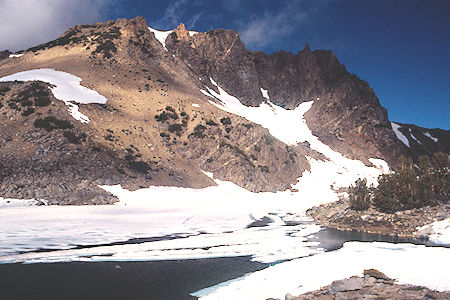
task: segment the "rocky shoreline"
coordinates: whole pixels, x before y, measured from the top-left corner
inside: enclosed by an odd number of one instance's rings
[[[403,238],[426,239],[433,233],[431,227],[421,228],[434,222],[444,220],[450,217],[450,204],[445,204],[432,207],[428,206],[416,209],[401,211],[394,213],[382,213],[371,207],[367,210],[359,211],[351,209],[348,199],[341,199],[335,202],[324,204],[320,206],[311,208],[307,211],[307,215],[313,218],[319,225],[340,230],[349,231],[355,231],[373,234],[379,234],[399,237]]]
[[[440,292],[429,289],[425,287],[406,284],[396,284],[395,281],[379,271],[374,269],[364,270],[364,277],[354,276],[346,279],[334,281],[333,283],[318,290],[306,293],[296,297],[287,294],[285,300],[306,300],[313,299],[321,300],[358,299],[450,299],[450,292]]]

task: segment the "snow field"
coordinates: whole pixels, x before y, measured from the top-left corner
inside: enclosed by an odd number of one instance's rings
[[[69,112],[74,118],[82,123],[90,123],[89,118],[81,113],[77,104],[74,103],[87,104],[95,103],[104,104],[108,101],[106,98],[95,91],[87,88],[80,85],[82,79],[74,75],[64,72],[48,68],[44,68],[40,69],[37,69],[20,72],[0,78],[0,82],[13,81],[42,81],[52,85],[51,90],[56,99],[63,101],[69,108]]]

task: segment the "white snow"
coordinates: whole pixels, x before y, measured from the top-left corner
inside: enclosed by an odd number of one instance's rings
[[[409,141],[403,133],[399,131],[399,128],[401,128],[401,126],[393,122],[391,122],[391,125],[394,132],[398,139],[408,147],[410,147]]]
[[[198,33],[199,32],[193,31],[189,31],[189,33],[190,37],[191,37]]]
[[[262,88],[261,89],[262,96],[268,100],[270,100],[268,93],[268,90],[266,90]]]
[[[82,79],[74,75],[68,73],[47,68],[43,68],[41,69],[37,69],[20,72],[0,78],[1,82],[18,80],[19,81],[37,81],[37,80],[52,84],[51,90],[54,96],[65,103],[69,107],[69,111],[75,119],[83,123],[89,123],[89,118],[80,112],[78,107],[75,103],[87,104],[96,103],[102,104],[106,103],[107,99],[95,91],[80,85]]]
[[[376,167],[381,170],[382,170],[383,173],[389,173],[391,171],[389,166],[386,161],[385,161],[381,159],[370,158],[369,161]]]
[[[415,140],[418,144],[422,145],[422,141],[421,143],[412,133],[411,128],[409,128],[409,131],[410,135],[414,141]]]
[[[355,275],[362,275],[364,269],[374,268],[384,272],[387,276],[397,279],[399,284],[411,284],[424,286],[441,291],[450,290],[450,262],[448,258],[450,254],[450,249],[438,247],[428,247],[409,244],[396,244],[376,242],[369,243],[357,242],[347,242],[341,249],[312,256],[281,263],[220,285],[199,291],[192,294],[203,300],[230,299],[265,299],[269,298],[284,299],[286,292],[295,295],[318,289],[322,286],[330,284],[335,280],[342,279]]]
[[[17,58],[23,56],[23,54],[11,54],[10,53],[9,58]]]
[[[198,108],[200,108],[200,105],[196,103],[193,103],[192,106]]]
[[[166,31],[161,31],[154,29],[150,27],[147,28],[150,30],[153,34],[154,32],[155,37],[162,45],[165,50],[168,51],[168,50],[166,47],[166,43],[165,43],[167,36],[173,32],[172,30]]]
[[[428,137],[434,141],[434,142],[438,142],[438,138],[433,137],[429,132],[425,132],[424,135]]]
[[[288,191],[276,193],[252,193],[232,183],[216,180],[217,186],[200,189],[155,186],[131,192],[123,189],[119,186],[104,186],[103,188],[119,197],[120,201],[117,205],[109,206],[61,207],[57,206],[43,207],[29,207],[25,209],[0,209],[0,240],[5,241],[0,249],[0,263],[23,262],[71,261],[85,260],[88,255],[92,261],[107,260],[143,260],[184,259],[206,257],[219,257],[249,255],[256,261],[269,262],[306,256],[324,251],[316,248],[317,244],[306,241],[306,237],[320,229],[304,214],[307,208],[325,202],[330,198],[318,197],[323,201],[319,203],[316,197],[303,197],[299,199],[297,194]],[[73,248],[73,245],[91,245],[102,244],[142,237],[158,237],[176,235],[184,238],[130,245],[108,246],[83,249],[59,250]],[[264,217],[268,218],[273,222],[264,227],[246,227],[251,223]],[[18,254],[18,253],[43,248],[58,249],[59,251]],[[285,226],[287,221],[294,221],[299,225]],[[112,255],[105,258],[104,254]]]
[[[0,197],[0,208],[7,207],[23,207],[34,206],[38,204],[39,202],[38,200],[32,199],[18,199],[4,198]]]
[[[344,187],[348,186],[360,177],[367,178],[370,183],[376,183],[376,179],[386,168],[387,164],[385,163],[381,166],[379,161],[373,165],[377,167],[367,167],[360,161],[347,159],[339,153],[333,150],[327,145],[321,142],[317,137],[313,135],[306,122],[303,116],[311,107],[315,101],[303,102],[293,110],[287,110],[273,104],[269,101],[267,103],[263,103],[258,107],[248,107],[244,105],[235,97],[229,94],[225,91],[210,77],[212,84],[216,86],[219,91],[219,93],[205,86],[207,90],[201,90],[202,93],[212,98],[219,100],[220,104],[210,100],[210,103],[223,110],[243,117],[268,129],[273,136],[288,145],[295,145],[298,143],[307,141],[312,149],[322,153],[329,161],[325,162],[321,162],[310,159],[311,167],[311,175],[307,176],[303,175],[300,179],[299,186],[311,176],[310,185],[303,187],[308,190],[312,188],[316,190],[330,190],[330,185],[337,187]]]
[[[418,232],[421,232],[429,234],[428,235],[429,240],[436,244],[449,247],[450,245],[450,218],[441,221],[437,221],[433,223],[417,228]]]

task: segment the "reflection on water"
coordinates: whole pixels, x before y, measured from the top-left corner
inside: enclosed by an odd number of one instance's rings
[[[353,241],[368,242],[376,242],[403,243],[407,243],[419,245],[434,246],[440,246],[433,243],[427,239],[401,238],[403,237],[392,236],[377,234],[373,234],[355,231],[344,231],[331,228],[326,228],[307,238],[311,241],[319,242],[318,247],[323,248],[327,251],[333,251],[341,248],[345,242]]]

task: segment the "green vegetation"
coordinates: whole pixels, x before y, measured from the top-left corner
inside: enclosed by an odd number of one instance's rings
[[[215,126],[219,125],[212,120],[208,120],[207,122],[206,120],[206,125],[211,126]]]
[[[73,126],[69,121],[65,120],[60,120],[52,116],[48,116],[43,119],[36,119],[34,123],[34,126],[38,128],[43,128],[47,130],[47,131],[51,131],[55,129],[71,129],[74,127]]]
[[[206,137],[205,136],[204,132],[206,129],[207,128],[203,125],[200,124],[198,125],[194,128],[194,132],[189,135],[190,136],[192,136],[200,138]]]
[[[447,203],[449,198],[449,176],[450,162],[447,154],[439,152],[432,157],[425,156],[421,157],[417,166],[409,159],[400,158],[401,166],[399,171],[395,173],[381,175],[378,179],[378,186],[368,188],[365,180],[359,179],[354,186],[350,186],[349,195],[352,209],[363,210],[367,208],[372,204],[377,209],[382,212],[391,213],[401,210],[407,210],[427,206],[436,205],[440,203]]]
[[[349,187],[349,195],[350,207],[355,210],[365,210],[369,208],[371,203],[371,195],[370,190],[367,186],[367,179],[358,179],[355,183],[355,184]]]
[[[65,131],[63,134],[68,140],[71,143],[75,144],[79,144],[85,141],[87,136],[85,135],[87,134],[82,133],[79,135],[77,135],[71,131]]]
[[[270,134],[264,134],[263,139],[264,137],[265,143],[268,145],[272,145],[275,141],[277,139]]]
[[[223,117],[225,118],[221,118],[220,121],[223,125],[231,125],[231,123],[232,123],[230,118],[228,117]]]

